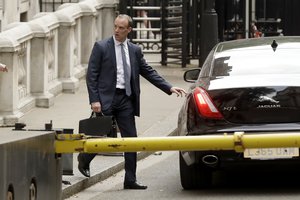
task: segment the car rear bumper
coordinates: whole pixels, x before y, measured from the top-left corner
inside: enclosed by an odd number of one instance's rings
[[[278,159],[260,160],[256,159],[244,158],[243,153],[238,153],[234,151],[198,151],[196,152],[189,152],[189,155],[193,155],[195,159],[194,160],[195,162],[200,163],[212,168],[217,169],[232,169],[244,167],[253,169],[257,168],[258,169],[276,169],[276,168],[280,169],[284,167],[288,167],[289,169],[296,168],[300,169],[300,157],[296,157],[285,159]],[[208,155],[209,155],[211,159],[206,159]],[[204,161],[212,161],[210,162],[206,162]]]

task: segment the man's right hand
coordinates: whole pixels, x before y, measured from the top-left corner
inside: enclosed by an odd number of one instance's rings
[[[100,102],[94,102],[92,103],[91,104],[91,108],[93,111],[93,112],[97,113],[101,112],[101,106]]]

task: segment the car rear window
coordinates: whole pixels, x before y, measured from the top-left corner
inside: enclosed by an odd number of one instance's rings
[[[275,74],[300,74],[300,50],[299,45],[283,44],[284,45],[279,45],[275,51],[269,46],[254,47],[250,47],[238,49],[234,49],[228,50],[215,54],[215,56],[211,71],[211,76],[238,76],[242,75]]]

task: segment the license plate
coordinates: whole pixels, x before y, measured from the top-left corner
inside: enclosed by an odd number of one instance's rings
[[[244,153],[244,157],[247,158],[255,159],[259,159],[263,160],[263,159],[267,160],[268,159],[274,159],[291,158],[297,156],[299,156],[299,148],[257,148],[253,149],[245,149]]]

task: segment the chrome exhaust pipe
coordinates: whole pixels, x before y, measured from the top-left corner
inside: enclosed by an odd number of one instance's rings
[[[206,165],[210,167],[216,167],[219,161],[218,157],[214,155],[206,155],[202,157],[202,162]]]

